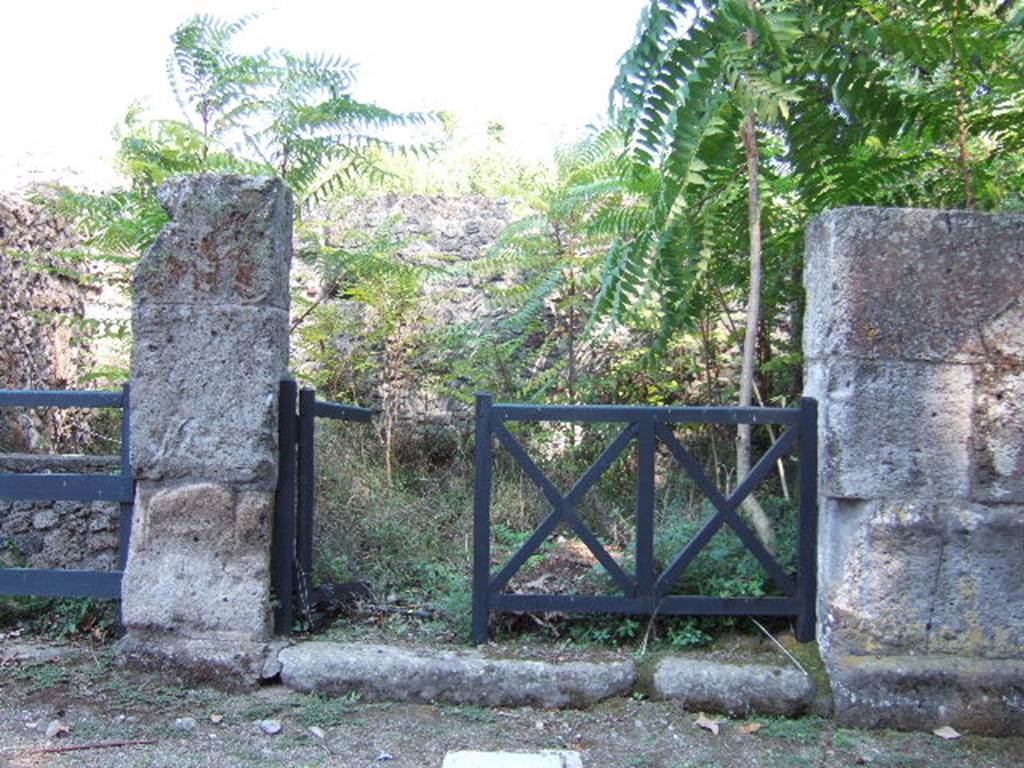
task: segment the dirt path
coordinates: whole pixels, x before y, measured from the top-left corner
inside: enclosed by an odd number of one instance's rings
[[[438,768],[446,751],[458,749],[579,749],[587,768],[785,767],[878,765],[915,767],[1014,768],[1024,762],[1024,739],[991,739],[969,736],[950,742],[931,735],[843,730],[820,718],[793,720],[757,719],[762,727],[752,735],[741,732],[744,721],[722,720],[718,736],[694,726],[695,716],[669,704],[635,700],[616,700],[587,711],[491,710],[468,707],[372,704],[297,694],[277,686],[246,693],[225,693],[209,688],[190,689],[116,667],[109,648],[76,646],[55,652],[44,646],[16,648],[6,640],[0,656],[0,766],[68,766],[182,768],[189,766],[302,766]],[[38,749],[151,739],[154,743],[48,754]],[[280,732],[269,736],[258,723],[269,719],[280,724]],[[48,739],[46,731],[57,720],[68,732]]]

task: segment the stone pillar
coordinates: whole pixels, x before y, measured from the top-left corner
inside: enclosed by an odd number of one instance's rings
[[[819,640],[832,682],[838,721],[848,725],[930,729],[945,724],[982,733],[1024,733],[1024,226],[1024,216],[926,210],[851,208],[829,212],[813,221],[808,230],[805,269],[807,300],[804,335],[806,393],[820,402]]]
[[[272,516],[277,475],[277,393],[288,364],[289,282],[293,206],[290,192],[278,179],[204,175],[171,180],[159,191],[170,220],[137,266],[134,278],[133,315],[131,457],[137,485],[132,538],[122,593],[122,618],[127,631],[126,650],[143,656],[172,659],[179,665],[209,663],[251,675],[259,669],[261,649],[272,633],[269,566]]]

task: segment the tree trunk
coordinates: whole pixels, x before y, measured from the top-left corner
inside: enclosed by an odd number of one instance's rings
[[[761,207],[759,185],[759,155],[756,132],[756,119],[752,111],[744,122],[741,132],[746,154],[748,181],[748,210],[750,253],[750,276],[740,382],[740,407],[749,407],[752,402],[756,350],[760,312],[762,270]],[[743,503],[742,507],[761,541],[769,551],[775,552],[775,537],[771,522],[756,498],[752,493]],[[738,428],[737,451],[737,483],[741,482],[749,474],[751,463],[751,424],[741,424]]]
[[[950,35],[950,43],[952,56],[954,96],[956,105],[958,158],[964,190],[966,208],[973,211],[976,207],[968,145],[969,137],[965,113],[965,99],[963,81],[962,77],[963,73],[957,45],[957,37],[961,13],[961,6],[959,0],[954,3]]]

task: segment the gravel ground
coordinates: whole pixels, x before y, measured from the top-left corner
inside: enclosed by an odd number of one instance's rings
[[[0,658],[0,766],[186,767],[191,766],[335,766],[342,768],[379,766],[439,768],[447,750],[468,749],[492,750],[579,749],[587,768],[781,767],[878,765],[915,767],[1016,768],[1024,762],[1024,739],[989,739],[969,735],[950,742],[933,735],[845,730],[819,718],[736,720],[721,719],[718,735],[693,725],[697,716],[670,704],[631,699],[614,700],[584,712],[365,703],[297,694],[275,685],[246,693],[226,693],[210,688],[185,688],[164,679],[120,669],[108,647],[79,645],[57,647],[3,639]],[[105,742],[154,742],[99,748]],[[761,726],[753,733],[744,733],[754,721]]]

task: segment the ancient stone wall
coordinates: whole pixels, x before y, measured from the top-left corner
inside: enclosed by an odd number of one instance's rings
[[[930,728],[945,724],[985,732],[1024,732],[1024,483],[1024,216],[924,210],[852,208],[829,212],[815,220],[808,230],[805,272],[807,307],[804,335],[806,393],[819,399],[820,478],[819,593],[820,643],[831,676],[839,721],[856,725]]]
[[[122,618],[128,632],[126,647],[184,663],[191,644],[209,642],[223,648],[225,664],[250,675],[272,630],[269,564],[272,514],[277,477],[277,397],[281,380],[287,376],[292,209],[292,195],[278,179],[203,175],[169,181],[159,192],[171,219],[137,266],[134,277],[132,379],[131,460],[137,486],[130,551],[122,589]]]
[[[56,218],[39,206],[0,194],[0,388],[19,389],[60,389],[73,387],[90,365],[87,339],[81,323],[91,290],[65,272],[68,265],[53,256],[54,252],[75,248],[77,242],[67,223]],[[86,440],[84,413],[64,410],[8,410],[0,411],[0,452],[71,450]]]
[[[522,202],[474,195],[462,197],[388,194],[376,197],[341,200],[314,212],[305,222],[320,229],[322,239],[330,248],[354,248],[376,233],[397,244],[394,257],[402,263],[427,269],[415,315],[405,331],[411,338],[399,340],[394,346],[413,350],[420,349],[415,342],[460,327],[493,328],[522,308],[520,303],[501,301],[500,294],[523,280],[511,259],[499,267],[497,260],[487,268],[482,264],[506,227],[531,212]],[[430,347],[420,352],[428,364],[420,365],[412,352],[412,365],[353,364],[372,347],[361,330],[371,321],[364,303],[346,300],[343,291],[328,302],[342,310],[350,329],[336,337],[333,360],[349,378],[345,387],[362,404],[386,412],[394,421],[394,448],[409,458],[438,458],[454,439],[472,432],[472,411],[465,401],[449,395],[453,379]],[[593,341],[577,339],[575,364],[579,376],[596,375],[645,343],[623,328]],[[551,300],[541,313],[553,335],[559,337],[546,358],[538,354],[532,362],[536,378],[542,378],[552,366],[563,364],[569,355],[563,319],[553,321]],[[296,271],[297,281],[311,298],[323,290],[298,261]],[[545,341],[536,337],[527,343],[532,348]],[[303,360],[294,361],[301,371]],[[577,319],[581,330],[585,318]]]
[[[396,244],[395,257],[400,263],[437,271],[424,283],[411,333],[422,335],[474,321],[494,322],[503,314],[489,299],[485,284],[494,280],[493,276],[475,273],[471,266],[483,259],[514,216],[511,202],[478,196],[461,197],[389,194],[376,197],[345,199],[314,212],[325,244],[332,248],[355,247],[367,237],[382,236]],[[430,440],[442,438],[444,430],[458,423],[460,430],[471,412],[464,403],[435,391],[418,371],[409,366],[396,366],[390,370],[378,365],[363,371],[349,386],[363,405],[389,411],[395,418],[402,442],[409,451],[430,450]],[[344,368],[353,357],[368,349],[368,341],[360,331],[367,320],[365,305],[339,296],[331,300],[350,320],[351,330],[334,340],[339,366]],[[298,264],[297,278],[311,296],[322,290]],[[452,269],[450,278],[442,273]]]
[[[13,501],[0,499],[0,561],[9,566],[110,571],[117,569],[119,517],[118,504],[110,502],[54,501]],[[120,473],[120,456],[5,454],[0,456],[0,473],[30,473],[115,474]]]

